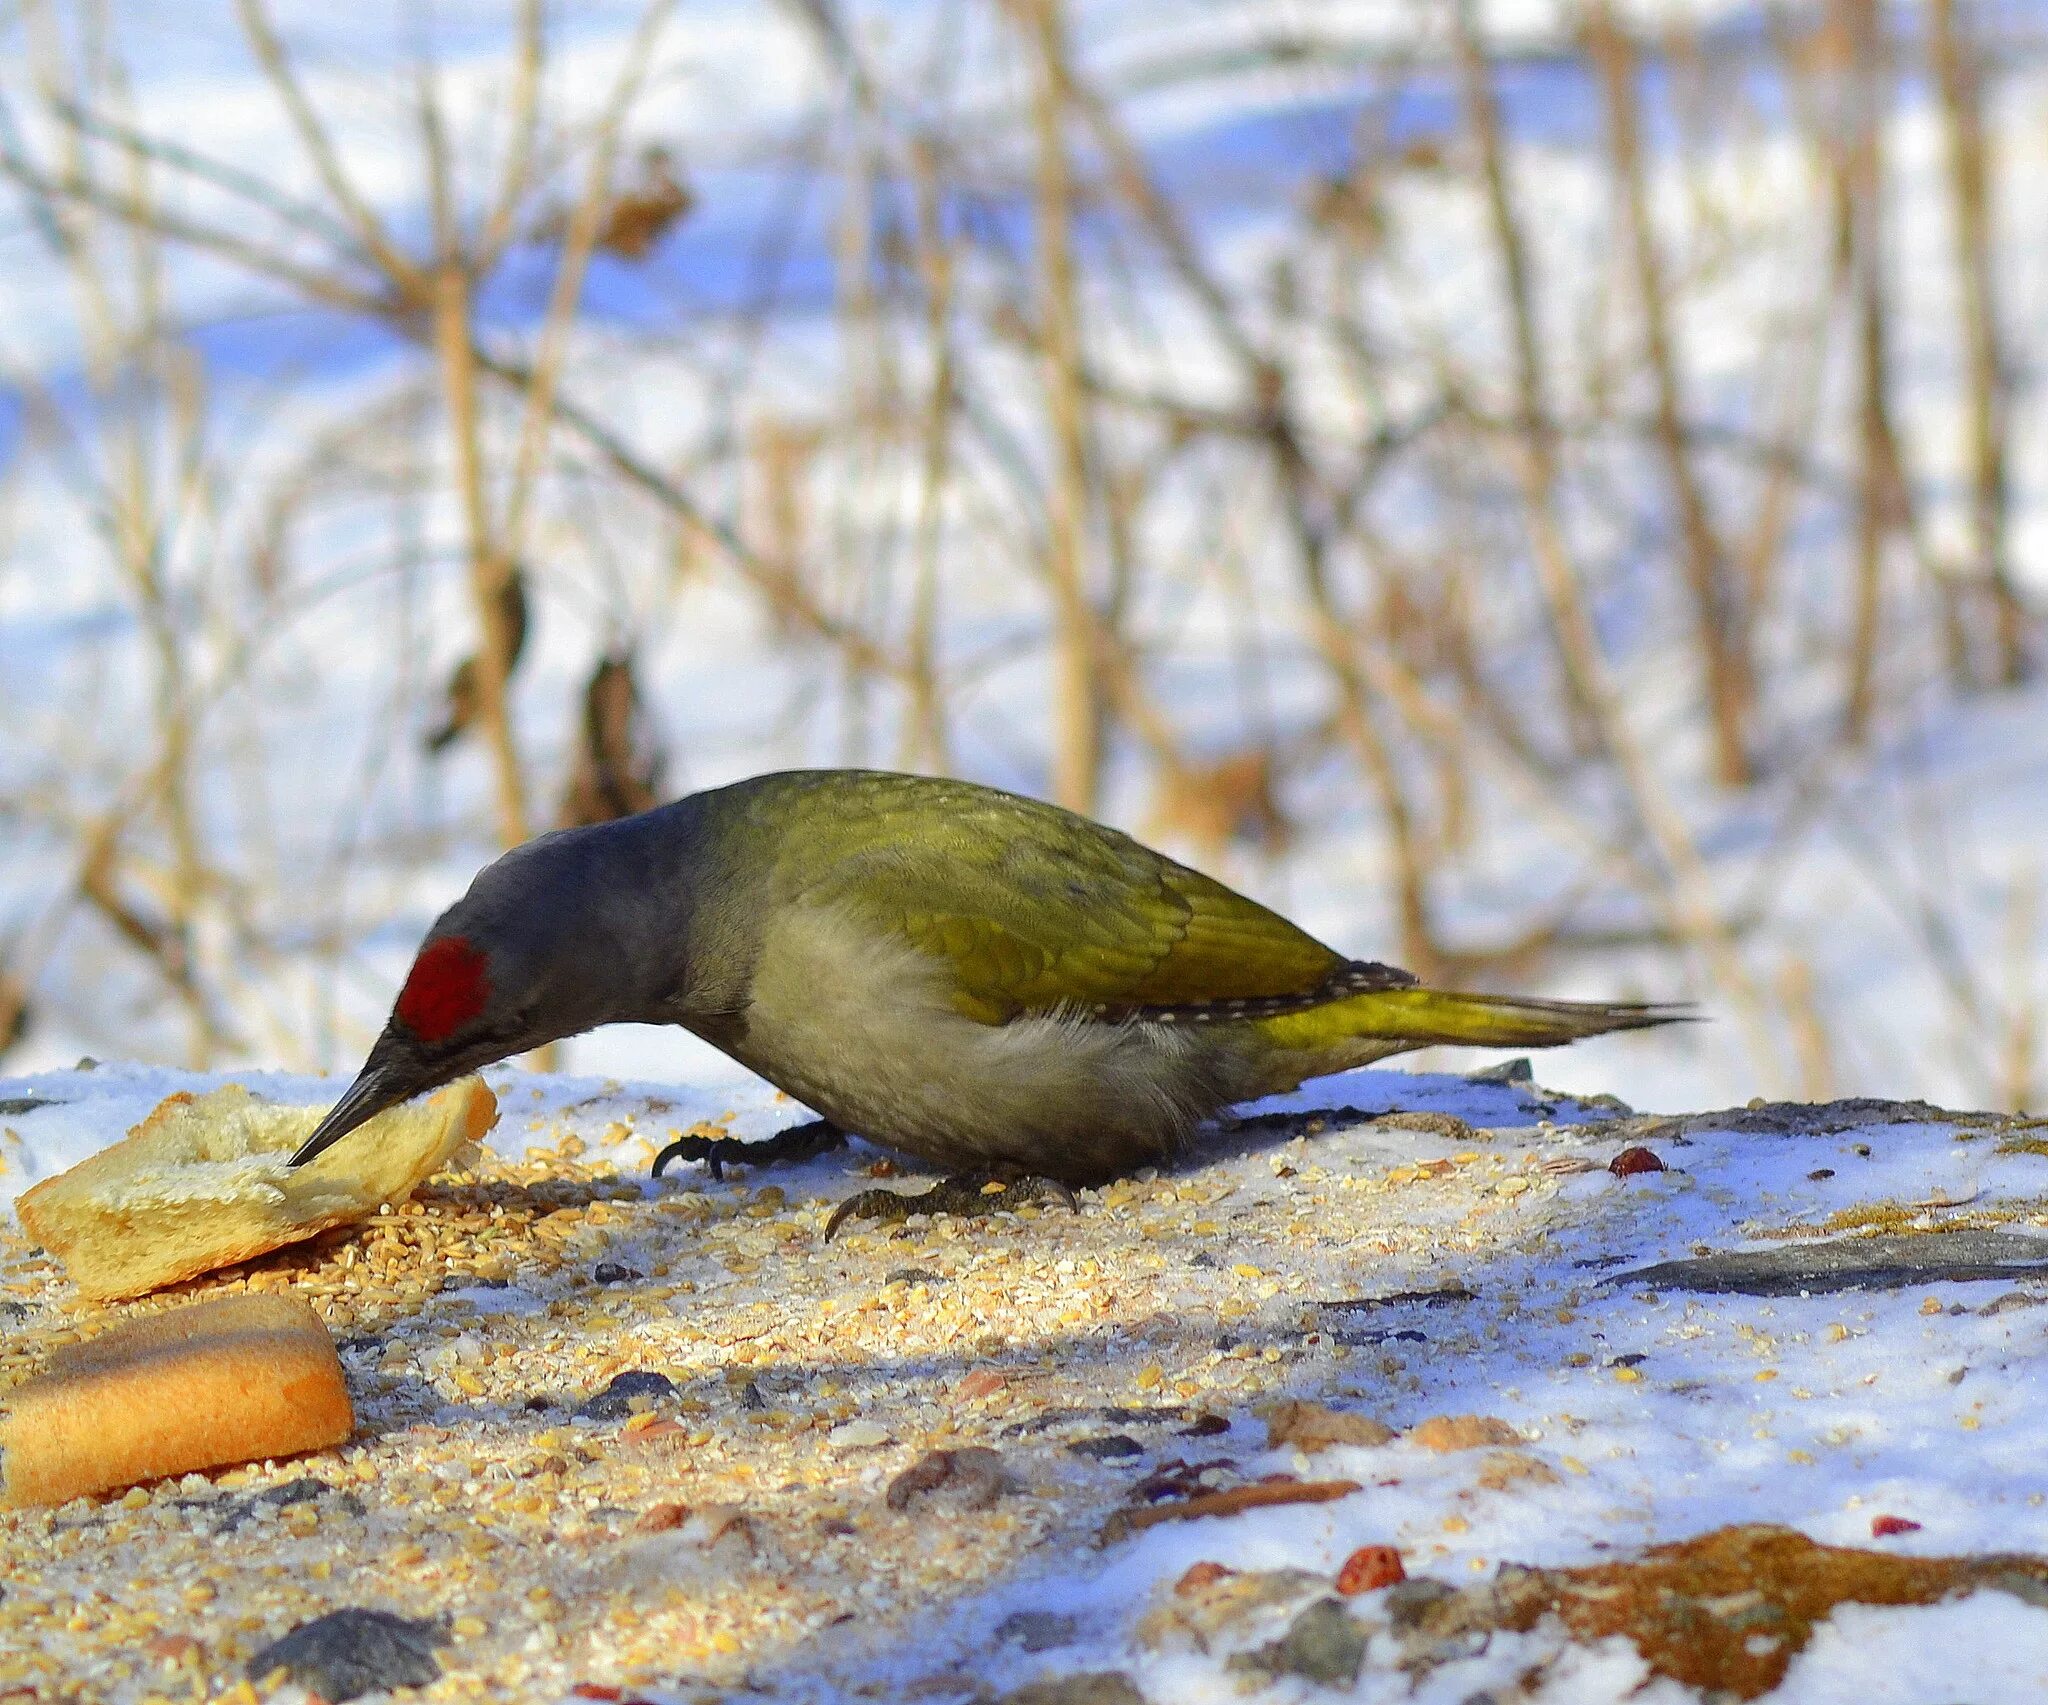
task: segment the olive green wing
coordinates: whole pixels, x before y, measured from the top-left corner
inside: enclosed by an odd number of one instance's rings
[[[841,907],[947,964],[961,1013],[987,1023],[1056,1010],[1190,1019],[1225,1012],[1293,1011],[1350,983],[1361,969],[1272,911],[1102,825],[1043,803],[963,783],[866,773],[817,772],[812,796],[798,811],[810,824],[786,845],[780,897]],[[1371,970],[1401,982],[1406,975],[1375,966]]]

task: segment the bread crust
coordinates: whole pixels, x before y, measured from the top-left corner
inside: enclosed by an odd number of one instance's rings
[[[4,1394],[11,1412],[0,1426],[0,1508],[47,1505],[168,1475],[327,1448],[348,1438],[355,1422],[336,1350],[325,1327],[305,1301],[289,1296],[242,1294],[203,1301],[122,1322],[95,1339],[59,1349],[47,1371]]]
[[[208,1272],[375,1214],[384,1204],[400,1202],[489,1131],[497,1116],[496,1098],[480,1078],[470,1076],[419,1103],[388,1110],[304,1167],[288,1168],[288,1157],[322,1118],[323,1109],[266,1104],[235,1084],[201,1097],[179,1091],[158,1104],[123,1140],[22,1194],[16,1207],[27,1234],[62,1261],[83,1295],[99,1301],[130,1297]]]

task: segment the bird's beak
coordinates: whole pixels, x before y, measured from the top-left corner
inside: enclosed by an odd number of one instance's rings
[[[378,1061],[373,1055],[344,1094],[309,1137],[292,1156],[289,1163],[293,1168],[308,1162],[378,1114],[415,1093],[393,1061]]]

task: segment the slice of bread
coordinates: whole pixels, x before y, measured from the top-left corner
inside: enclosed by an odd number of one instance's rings
[[[16,1207],[27,1234],[62,1261],[83,1294],[98,1301],[133,1296],[270,1251],[401,1201],[490,1129],[498,1113],[494,1095],[480,1078],[469,1076],[422,1102],[387,1110],[301,1168],[288,1167],[288,1158],[322,1118],[325,1108],[268,1104],[237,1084],[205,1095],[173,1094],[121,1141],[22,1194]]]
[[[11,1412],[0,1426],[0,1508],[47,1505],[168,1475],[325,1448],[344,1441],[353,1430],[353,1414],[335,1347],[321,1320],[304,1301],[290,1296],[242,1294],[190,1304],[122,1322],[97,1338],[55,1351],[49,1370],[0,1396]]]

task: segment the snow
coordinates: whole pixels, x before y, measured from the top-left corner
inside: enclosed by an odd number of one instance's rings
[[[1994,1128],[1880,1118],[1826,1135],[1728,1130],[1744,1113],[1656,1126],[1521,1083],[1372,1070],[1318,1083],[1249,1113],[1323,1108],[1449,1114],[1465,1120],[1535,1185],[1497,1208],[1481,1236],[1422,1184],[1402,1198],[1441,1234],[1424,1257],[1302,1251],[1323,1298],[1464,1285],[1472,1301],[1389,1305],[1363,1314],[1381,1341],[1300,1359],[1290,1377],[1292,1393],[1366,1411],[1404,1431],[1430,1415],[1473,1413],[1506,1420],[1554,1477],[1489,1489],[1475,1480],[1485,1451],[1431,1452],[1405,1437],[1383,1447],[1260,1451],[1258,1424],[1241,1412],[1223,1441],[1245,1472],[1356,1479],[1363,1489],[1337,1502],[1155,1527],[1105,1550],[1021,1555],[1010,1578],[888,1637],[834,1681],[799,1669],[764,1686],[819,1700],[861,1677],[892,1687],[952,1659],[999,1686],[1096,1667],[1126,1670],[1155,1701],[1242,1698],[1227,1652],[1275,1637],[1285,1621],[1242,1631],[1215,1653],[1149,1648],[1134,1635],[1142,1614],[1193,1562],[1330,1572],[1360,1544],[1399,1546],[1411,1577],[1482,1581],[1500,1564],[1577,1565],[1736,1522],[1785,1523],[1822,1542],[1928,1555],[2048,1550],[2048,1413],[2037,1397],[2048,1368],[2048,1288],[2004,1281],[1915,1283],[1899,1290],[1771,1297],[1638,1290],[1628,1272],[1703,1249],[1767,1249],[1856,1205],[1901,1204],[1909,1224],[2030,1229],[2048,1225],[2048,1161]],[[1919,1609],[1846,1608],[1825,1624],[1774,1700],[2018,1698],[2048,1674],[2048,1615],[2001,1593]],[[669,1124],[730,1115],[734,1133],[755,1138],[790,1122],[796,1110],[751,1080],[638,1083],[493,1072],[507,1112],[491,1144],[523,1154],[539,1133],[569,1131],[642,1174],[652,1145],[620,1121],[621,1108],[653,1109]],[[111,1065],[0,1081],[0,1184],[9,1194],[111,1141],[170,1089],[211,1087],[230,1078]],[[1377,1634],[1353,1698],[1458,1702],[1546,1662],[1538,1699],[1556,1704],[1687,1697],[1666,1681],[1639,1692],[1644,1666],[1624,1641],[1566,1653],[1561,1630],[1546,1624],[1435,1670],[1415,1693]],[[1281,1211],[1305,1182],[1454,1159],[1474,1138],[1363,1122],[1354,1111],[1276,1152],[1219,1138],[1191,1164],[1236,1186],[1233,1201]],[[988,1630],[1025,1609],[1073,1615],[1078,1643],[1036,1655],[987,1647]],[[791,1188],[853,1189],[860,1181],[844,1157],[824,1157],[792,1172]],[[313,1101],[337,1092],[332,1080],[237,1073],[261,1093]],[[1629,1141],[1646,1141],[1670,1169],[1621,1180],[1604,1163]],[[481,1317],[540,1306],[516,1286],[463,1291]],[[1917,1530],[1874,1540],[1878,1515],[1919,1523]],[[1260,1695],[1277,1701],[1312,1697],[1291,1680]]]

